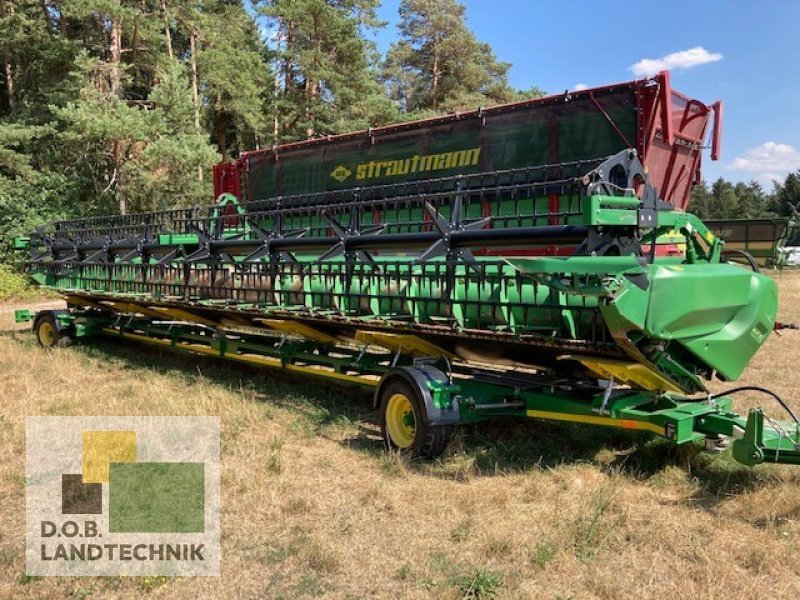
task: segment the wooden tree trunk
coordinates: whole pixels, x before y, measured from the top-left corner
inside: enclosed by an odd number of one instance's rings
[[[59,14],[59,31],[62,37],[68,37],[68,22],[62,5],[65,4],[62,2],[59,6],[58,10]]]
[[[315,135],[315,128],[314,124],[315,118],[313,107],[315,101],[317,86],[317,82],[311,78],[307,78],[305,84],[305,94],[306,98],[305,107],[305,115],[307,126],[306,133],[306,137],[310,139]]]
[[[164,21],[165,39],[165,43],[167,52],[170,59],[173,60],[174,58],[174,54],[172,44],[171,31],[168,11],[167,4],[166,0],[161,0],[161,7]]]
[[[9,59],[4,62],[4,73],[8,107],[10,112],[14,110],[15,106],[15,96],[14,73],[14,69],[13,64]],[[14,14],[14,6],[7,7],[6,0],[0,0],[0,16],[4,17],[8,14]]]
[[[219,153],[221,154],[223,160],[228,160],[226,126],[224,116],[222,112],[222,103],[221,98],[218,94],[217,99],[214,120],[214,125],[215,135]]]
[[[4,71],[6,87],[8,107],[10,112],[14,110],[15,106],[15,95],[14,82],[13,67],[10,62],[4,62]]]
[[[110,15],[111,26],[109,48],[110,69],[109,82],[111,97],[122,98],[121,58],[122,54],[122,42],[121,21],[118,14]],[[113,141],[112,155],[114,174],[116,181],[115,192],[120,214],[125,215],[128,209],[123,178],[123,170],[125,155],[123,141],[119,139]]]
[[[434,40],[433,64],[432,71],[432,107],[435,112],[438,108],[438,86],[440,74],[439,61],[439,49],[437,41]]]
[[[200,116],[200,108],[199,85],[198,73],[196,57],[197,45],[197,31],[193,27],[190,33],[190,61],[192,76],[192,92],[194,111],[194,122],[196,130],[199,134],[201,129]]]
[[[199,83],[196,56],[197,44],[197,31],[193,26],[190,33],[190,61],[192,76],[192,92],[194,112],[194,122],[196,133],[201,134],[200,109]],[[203,182],[203,172],[202,167],[198,166],[197,171],[198,181]]]
[[[122,45],[121,21],[118,15],[111,15],[111,26],[109,50],[109,54],[111,66],[110,73],[110,90],[111,94],[117,97],[122,97],[122,91],[121,65]]]
[[[127,214],[128,207],[125,192],[123,169],[124,161],[124,148],[122,140],[114,140],[113,147],[114,177],[116,178],[116,198],[121,216]]]
[[[280,90],[280,81],[281,73],[276,62],[274,78],[274,84],[273,99],[274,103],[273,112],[273,144],[278,144],[280,136],[280,112],[279,108]],[[278,31],[276,39],[276,53],[280,52],[281,43],[282,43],[284,35],[282,27],[282,24],[279,23]]]
[[[286,40],[286,53],[283,66],[284,76],[284,93],[287,94],[289,93],[292,81],[292,67],[291,56],[294,46],[294,32],[295,24],[291,20],[287,25]]]
[[[294,41],[295,23],[290,20],[286,25],[285,52],[282,71],[283,71],[283,93],[285,101],[290,98],[291,89],[293,85],[292,68],[292,55],[294,48]],[[290,128],[290,123],[294,124],[299,117],[299,111],[292,116],[290,112],[283,124],[283,133],[287,133]]]
[[[316,105],[319,93],[320,81],[318,77],[319,67],[319,56],[322,50],[319,28],[319,23],[315,17],[313,33],[316,39],[315,46],[315,52],[311,72],[306,74],[306,118],[307,126],[306,135],[309,139],[315,136],[316,130],[315,124],[316,122]]]

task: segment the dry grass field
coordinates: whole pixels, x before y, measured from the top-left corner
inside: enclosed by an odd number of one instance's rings
[[[432,463],[411,463],[383,453],[369,399],[347,390],[317,386],[274,373],[100,340],[49,353],[37,348],[27,327],[14,325],[10,305],[0,306],[0,597],[5,598],[224,598],[604,598],[800,598],[800,467],[739,467],[728,454],[708,455],[640,435],[593,428],[532,422],[486,424],[461,430],[443,459]],[[24,575],[24,520],[25,416],[34,415],[220,415],[222,426],[222,569],[220,578],[29,578]],[[742,381],[766,386],[785,396],[800,412],[800,331],[772,337],[747,371]],[[800,321],[800,273],[779,276],[782,320]],[[739,410],[761,403],[777,416],[774,404],[764,396],[738,396]]]

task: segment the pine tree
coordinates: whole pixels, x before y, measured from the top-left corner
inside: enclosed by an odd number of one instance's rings
[[[278,143],[385,123],[397,115],[392,106],[385,98],[376,80],[374,49],[364,36],[364,31],[379,26],[375,11],[377,0],[265,0],[261,9],[275,31],[277,51],[275,57],[276,78],[275,93],[276,114],[273,123],[273,136]]]
[[[148,3],[131,0],[75,0],[62,5],[68,31],[72,20],[79,23],[76,33],[93,41],[75,61],[72,77],[79,94],[56,113],[68,126],[64,139],[98,142],[103,135],[107,135],[102,153],[95,147],[97,161],[89,165],[89,179],[93,181],[98,198],[113,196],[121,214],[128,211],[128,203],[125,164],[147,131],[141,111],[147,109],[147,98],[159,58],[158,45],[158,29],[154,23],[154,15]],[[91,123],[91,111],[97,111],[97,123]]]
[[[267,141],[268,125],[268,101],[271,96],[271,81],[266,51],[259,37],[255,23],[245,10],[241,0],[205,0],[200,11],[187,12],[181,24],[189,29],[191,48],[190,60],[196,55],[197,85],[205,97],[203,101],[218,151],[226,160],[233,152],[252,148]]]
[[[774,204],[781,215],[795,217],[800,214],[800,171],[796,171],[788,174],[784,182],[776,185],[774,194],[775,198]]]
[[[57,19],[48,11],[44,11],[42,0],[0,0],[0,60],[2,67],[0,73],[3,83],[0,87],[0,116],[33,124],[43,124],[52,118],[48,105],[62,99],[64,94],[63,74],[68,71],[75,57],[76,44],[68,39],[59,28]]]
[[[105,205],[113,198],[121,214],[128,212],[128,206],[125,163],[146,143],[149,132],[145,110],[138,106],[129,104],[116,93],[114,66],[84,54],[78,60],[78,67],[73,77],[82,81],[80,97],[55,110],[60,132],[59,140],[63,153],[70,156],[71,174],[77,178],[84,174],[92,183],[95,197],[100,205]]]
[[[719,219],[726,219],[737,218],[739,216],[739,200],[737,196],[733,185],[729,182],[720,177],[712,184],[711,191],[711,196],[709,202],[709,217]]]
[[[761,185],[754,180],[749,183],[739,182],[734,185],[734,192],[738,199],[738,218],[746,218],[750,219],[765,216],[767,208],[766,203],[766,196]]]
[[[45,134],[48,128],[40,126],[28,126],[16,123],[0,123],[0,185],[22,178],[32,181],[36,179],[37,172],[32,166],[32,156],[26,151],[32,140]]]
[[[96,196],[101,203],[113,196],[122,214],[129,209],[142,210],[201,201],[210,197],[210,188],[197,177],[197,167],[208,169],[219,158],[209,145],[207,136],[196,132],[192,120],[193,106],[190,88],[183,67],[173,61],[154,75],[159,79],[145,103],[131,104],[113,93],[113,87],[96,84],[107,67],[100,61],[86,58],[83,63],[87,83],[79,99],[56,111],[63,132],[60,137],[66,151],[74,157],[82,156],[91,167],[89,175],[94,185]]]
[[[405,112],[423,111],[446,112],[476,108],[481,105],[501,103],[519,99],[519,94],[509,86],[507,79],[509,64],[498,61],[489,45],[478,41],[465,24],[465,6],[454,0],[402,0],[400,7],[400,25],[401,39],[390,48],[384,68],[384,74],[388,92]]]
[[[701,181],[692,188],[690,199],[688,205],[688,210],[702,220],[711,218],[710,208],[711,200],[711,196],[706,181]]]
[[[128,176],[128,195],[138,210],[183,206],[207,202],[212,196],[208,178],[197,176],[198,168],[202,172],[221,159],[208,141],[208,136],[195,130],[193,117],[194,109],[191,89],[185,69],[179,62],[173,60],[157,72],[157,82],[149,96],[153,108],[146,113],[148,133],[146,145],[126,165]]]

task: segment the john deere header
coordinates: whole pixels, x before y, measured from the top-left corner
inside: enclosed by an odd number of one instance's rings
[[[214,205],[50,223],[18,240],[18,248],[28,250],[31,279],[64,295],[68,310],[18,314],[20,320],[33,320],[38,342],[49,348],[98,334],[373,388],[387,447],[429,457],[443,452],[454,425],[505,416],[574,422],[652,432],[680,444],[698,442],[717,450],[732,436],[734,457],[747,465],[767,461],[800,464],[800,421],[779,424],[755,409],[745,418],[732,411],[730,394],[709,394],[709,380],[736,380],[776,325],[777,291],[774,281],[751,266],[731,264],[720,240],[695,216],[680,210],[699,163],[699,146],[712,109],[671,92],[666,74],[657,79],[321,140],[255,153],[217,170],[219,189],[246,190],[253,203],[224,192]],[[668,233],[683,250],[678,256],[657,252]],[[603,154],[629,141],[648,152],[649,174],[634,147]],[[663,187],[653,186],[653,171]]]

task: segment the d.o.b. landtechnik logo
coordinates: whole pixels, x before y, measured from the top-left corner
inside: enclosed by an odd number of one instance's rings
[[[219,420],[215,417],[29,417],[27,421],[26,552],[26,574],[32,575],[219,575]]]

